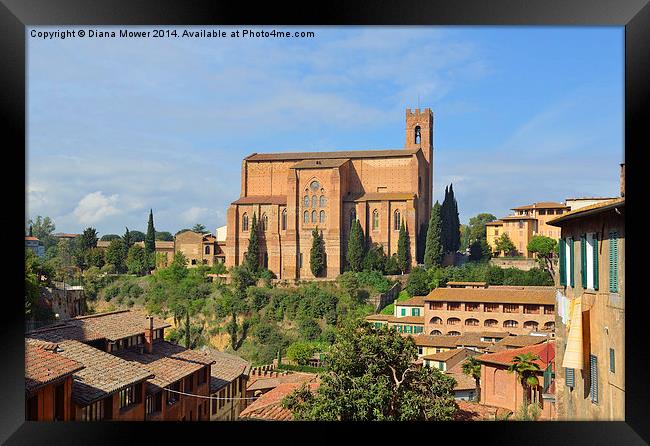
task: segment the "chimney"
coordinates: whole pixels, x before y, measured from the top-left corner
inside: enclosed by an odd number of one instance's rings
[[[153,349],[153,317],[147,315],[146,320],[145,330],[144,335],[144,346],[147,353],[152,353]]]
[[[620,166],[621,167],[620,174],[620,196],[623,197],[625,196],[625,163],[621,163]]]

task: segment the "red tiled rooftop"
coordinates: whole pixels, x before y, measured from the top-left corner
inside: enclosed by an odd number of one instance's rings
[[[551,341],[519,348],[500,351],[500,352],[484,354],[476,357],[477,360],[485,363],[503,365],[510,365],[514,357],[521,354],[530,353],[534,355],[538,355],[540,359],[533,361],[539,366],[541,370],[544,370],[547,366],[555,357],[555,341],[551,340]]]
[[[421,149],[403,149],[381,150],[364,150],[342,151],[318,152],[292,152],[270,153],[255,153],[246,157],[245,160],[250,161],[288,161],[295,160],[297,161],[311,159],[333,159],[356,158],[370,158],[393,157],[409,157]]]
[[[25,339],[25,385],[26,391],[30,393],[39,388],[51,382],[58,380],[74,373],[84,368],[84,365],[79,362],[61,355],[57,351],[58,344],[49,343],[31,339]]]
[[[318,375],[311,373],[299,373],[297,372],[286,375],[269,377],[269,376],[260,375],[250,376],[247,386],[247,392],[251,391],[261,390],[278,387],[280,384],[293,383],[298,383],[307,382],[315,379]]]
[[[261,396],[240,413],[240,418],[245,419],[251,419],[275,421],[290,421],[294,419],[291,411],[282,407],[282,402],[284,398],[302,385],[302,383],[284,383],[279,385],[272,390]],[[311,382],[307,384],[310,391],[314,392],[319,386],[320,382]]]
[[[240,376],[248,376],[250,371],[250,363],[239,357],[231,354],[214,350],[215,349],[205,348],[200,351],[207,354],[208,359],[215,361],[211,368],[211,374],[210,393],[214,393]]]

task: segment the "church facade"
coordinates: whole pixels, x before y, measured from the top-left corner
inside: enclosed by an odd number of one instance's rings
[[[314,277],[309,264],[313,229],[322,231],[326,252],[326,266],[324,277],[335,278],[344,271],[347,242],[352,223],[358,219],[368,242],[381,244],[387,256],[396,255],[400,225],[404,222],[409,238],[411,262],[415,265],[424,252],[425,230],[431,212],[433,191],[433,114],[429,108],[406,111],[406,142],[404,148],[393,150],[369,150],[349,151],[252,154],[243,159],[241,171],[241,197],[232,202],[227,211],[227,232],[225,252],[226,266],[241,265],[246,252],[254,214],[258,222],[261,263],[281,279],[309,279]]]

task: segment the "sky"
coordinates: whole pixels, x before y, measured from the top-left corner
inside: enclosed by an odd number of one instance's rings
[[[127,27],[40,27],[27,29],[27,219],[41,215],[53,218],[57,232],[79,233],[90,225],[101,235],[146,229],[149,209],[153,209],[156,230],[175,232],[200,222],[210,230],[225,224],[227,206],[240,196],[241,159],[254,152],[359,150],[400,148],[404,146],[405,108],[430,107],[434,114],[434,200],[443,201],[445,185],[453,183],[462,224],[482,211],[501,217],[511,213],[510,208],[539,201],[558,201],[581,196],[617,196],[620,163],[624,161],[624,27],[525,27],[132,27],[128,30],[221,30],[314,31],[313,38],[88,38],[88,30],[116,31]],[[45,39],[31,36],[31,31],[82,30],[87,37]]]

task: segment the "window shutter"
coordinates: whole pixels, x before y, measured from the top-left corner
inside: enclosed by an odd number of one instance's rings
[[[587,261],[586,256],[587,252],[586,247],[586,234],[582,234],[580,239],[581,261],[581,284],[583,289],[587,289]]]
[[[609,349],[610,363],[610,372],[615,373],[615,350],[612,348]]]
[[[559,258],[560,280],[560,285],[566,286],[566,242],[564,239],[560,239],[559,244]]]
[[[569,244],[569,258],[570,266],[569,264],[570,285],[572,288],[575,287],[575,283],[574,264],[575,264],[574,259],[574,248],[573,237],[571,237],[567,239],[567,240]]]
[[[609,255],[609,291],[615,293],[619,291],[618,286],[618,234],[615,230],[609,233],[609,246],[610,250]]]
[[[599,287],[599,274],[598,251],[598,233],[594,233],[593,236],[593,289],[598,291]]]
[[[597,357],[594,355],[590,355],[590,387],[591,401],[597,404],[599,400],[598,397],[598,378]]]
[[[566,384],[566,386],[571,387],[571,388],[575,387],[575,376],[574,369],[572,368],[565,368]]]

